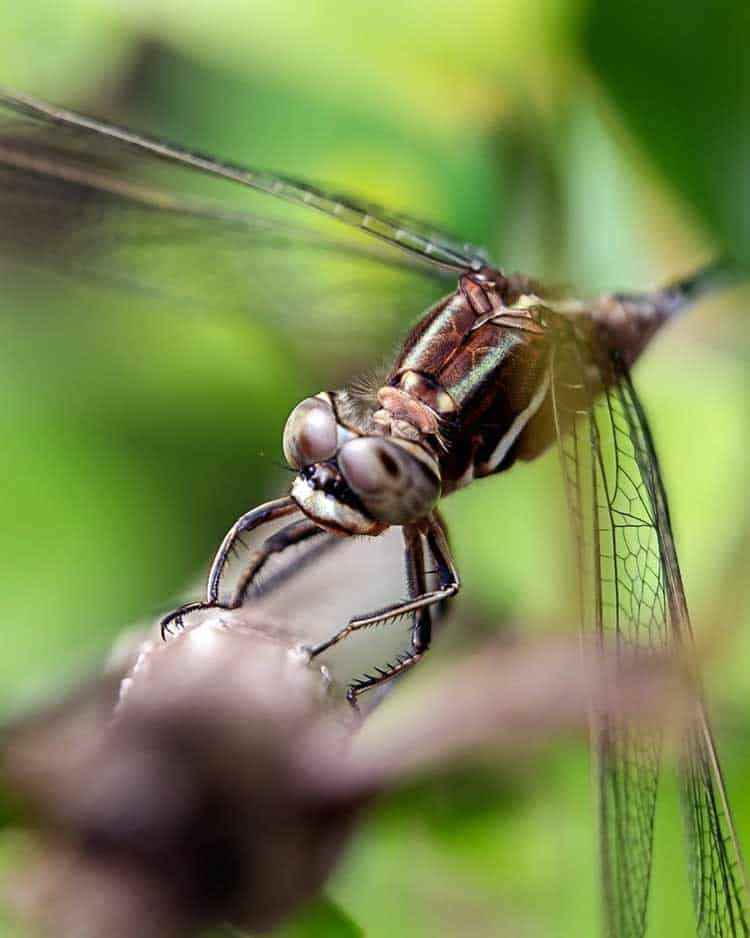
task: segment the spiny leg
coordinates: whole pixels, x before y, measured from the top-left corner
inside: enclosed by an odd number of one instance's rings
[[[218,601],[220,583],[228,558],[235,548],[237,542],[243,535],[264,524],[272,522],[300,510],[290,495],[285,497],[268,502],[249,511],[241,516],[227,533],[218,550],[210,569],[207,587],[207,601],[212,602]]]
[[[274,595],[283,589],[285,585],[307,569],[316,564],[325,555],[347,543],[347,539],[337,535],[332,534],[324,529],[317,529],[321,537],[316,539],[309,549],[285,561],[266,577],[258,591],[264,597]]]
[[[306,518],[299,521],[291,523],[265,540],[259,549],[253,553],[236,586],[231,599],[227,605],[228,609],[235,609],[242,605],[249,587],[271,556],[282,552],[293,545],[301,543],[313,537],[322,535],[327,532],[310,520]]]
[[[356,630],[372,626],[426,609],[455,595],[460,586],[458,574],[452,559],[444,532],[436,518],[432,517],[425,523],[427,544],[438,566],[439,584],[437,589],[420,593],[400,602],[385,607],[367,615],[354,617],[350,619],[346,626],[327,640],[308,649],[311,659],[332,647]],[[412,646],[414,650],[409,658],[413,661],[425,651],[414,643],[419,638],[429,640],[429,629],[420,631],[416,622]],[[385,680],[407,667],[403,662],[397,670],[381,678]],[[406,549],[414,549],[414,540]],[[425,586],[423,578],[420,589],[424,590]],[[381,682],[375,678],[375,683]]]
[[[412,630],[411,649],[397,656],[395,662],[389,662],[383,667],[375,667],[376,675],[365,674],[363,678],[354,681],[349,687],[347,693],[348,702],[356,708],[356,699],[359,694],[393,678],[415,664],[428,649],[431,636],[431,608],[426,606],[415,611]],[[409,526],[403,529],[406,575],[410,599],[425,594],[427,590],[424,562],[424,551],[420,533],[417,528]]]
[[[261,505],[243,514],[227,532],[214,558],[209,575],[207,589],[207,600],[187,603],[163,618],[160,623],[162,638],[166,637],[170,630],[170,625],[174,620],[181,626],[183,615],[195,611],[219,607],[219,592],[220,582],[229,557],[241,536],[262,525],[279,519],[299,509],[290,495]]]

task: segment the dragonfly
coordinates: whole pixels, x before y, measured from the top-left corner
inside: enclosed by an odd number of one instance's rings
[[[629,372],[658,330],[702,297],[741,276],[728,260],[720,260],[659,289],[578,300],[522,274],[505,274],[482,251],[426,223],[280,175],[228,162],[21,94],[1,92],[0,107],[41,134],[0,134],[0,166],[12,197],[15,186],[72,187],[79,196],[91,192],[136,211],[164,213],[254,239],[275,236],[262,220],[212,203],[135,183],[95,156],[101,151],[161,162],[233,182],[360,232],[366,243],[353,249],[329,239],[327,250],[356,253],[376,263],[400,264],[453,287],[418,319],[386,373],[377,380],[313,394],[292,410],[283,433],[284,456],[296,474],[289,493],[244,513],[225,536],[210,570],[206,598],[181,607],[161,620],[165,636],[193,611],[239,606],[269,559],[322,534],[376,537],[392,526],[402,529],[409,597],[351,619],[324,641],[305,649],[311,660],[360,629],[411,616],[411,645],[402,655],[350,685],[349,701],[413,667],[430,648],[432,611],[458,593],[460,580],[437,507],[443,498],[481,478],[498,474],[558,447],[577,553],[583,626],[602,639],[647,656],[661,649],[689,662],[693,638],[665,491],[649,425]],[[606,935],[620,938],[645,935],[662,734],[608,714],[591,715],[597,772],[600,863]],[[679,765],[697,931],[699,936],[747,936],[750,932],[743,860],[695,666],[686,667],[694,692]],[[221,597],[222,576],[243,535],[281,520],[285,522],[254,551],[229,600]],[[317,239],[325,236],[290,228],[283,237]]]

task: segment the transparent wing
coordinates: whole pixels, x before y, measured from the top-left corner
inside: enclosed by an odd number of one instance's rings
[[[33,97],[0,91],[0,106],[6,110],[46,125],[52,125],[77,134],[83,139],[105,140],[127,146],[130,150],[216,177],[235,182],[283,201],[320,212],[352,228],[360,230],[434,266],[457,272],[481,267],[487,259],[478,249],[434,228],[430,224],[374,206],[351,197],[332,194],[314,186],[271,173],[217,160],[204,154],[190,151],[180,146],[129,131],[123,128],[55,107]]]
[[[146,220],[160,214],[174,218],[172,232],[185,240],[193,238],[201,226],[204,231],[240,237],[248,244],[258,242],[285,249],[290,245],[303,245],[321,252],[329,250],[389,266],[417,269],[441,279],[452,279],[452,273],[424,262],[418,256],[405,256],[368,238],[363,241],[335,237],[301,224],[292,224],[264,215],[230,208],[214,200],[197,198],[150,185],[141,178],[142,159],[134,158],[124,145],[92,133],[85,136],[51,124],[0,119],[0,187],[5,224],[0,229],[0,237],[16,245],[33,244],[45,248],[63,224],[63,234],[74,236],[80,228],[91,245],[101,245],[101,237],[113,241],[115,234],[97,226],[114,205],[127,206],[133,219],[139,211],[143,230],[120,229],[116,234],[119,243],[129,240],[154,242],[155,230]],[[4,104],[0,95],[0,114]]]
[[[172,171],[167,188],[153,183],[144,170],[154,169],[118,141],[13,116],[0,121],[0,259],[9,293],[14,281],[23,299],[5,306],[28,315],[32,291],[49,282],[49,296],[39,305],[59,317],[61,309],[102,310],[111,316],[118,307],[164,318],[173,313],[181,319],[213,313],[226,317],[235,313],[284,330],[290,343],[305,347],[306,358],[340,362],[346,371],[372,364],[424,307],[444,293],[452,273],[363,233],[328,223],[306,225],[224,204],[220,198],[198,198],[171,188],[182,183],[194,186],[194,172],[185,179]],[[327,378],[338,378],[333,368]],[[352,351],[362,350],[361,361]]]
[[[649,428],[624,363],[592,334],[570,329],[554,353],[553,401],[567,492],[579,550],[584,626],[637,656],[680,645],[689,652],[692,636],[664,490]],[[592,732],[598,758],[600,845],[606,931],[612,938],[637,938],[645,933],[661,743],[660,735],[603,713],[593,715]],[[698,704],[686,734],[682,771],[684,813],[691,852],[690,865],[699,936],[747,936],[744,875],[719,766],[702,705]]]

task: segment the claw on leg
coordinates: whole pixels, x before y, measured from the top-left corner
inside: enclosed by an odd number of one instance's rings
[[[206,600],[188,603],[162,618],[160,625],[162,638],[166,640],[172,633],[171,624],[176,623],[182,628],[184,615],[192,612],[217,608],[230,610],[238,608],[242,603],[248,588],[270,557],[285,550],[292,545],[322,533],[322,529],[307,519],[291,523],[266,539],[252,558],[241,578],[231,600],[223,604],[219,599],[219,587],[228,559],[243,535],[262,525],[279,519],[297,510],[296,503],[289,497],[267,503],[244,514],[232,527],[225,537],[214,559],[209,576]]]

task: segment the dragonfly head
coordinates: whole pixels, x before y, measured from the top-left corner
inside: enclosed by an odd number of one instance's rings
[[[334,409],[331,395],[324,393],[300,402],[286,422],[283,439],[284,455],[290,466],[299,471],[291,490],[292,496],[303,512],[323,527],[344,534],[377,535],[389,526],[418,521],[433,509],[441,494],[441,479],[436,461],[417,443],[395,437],[360,433],[341,423]]]

